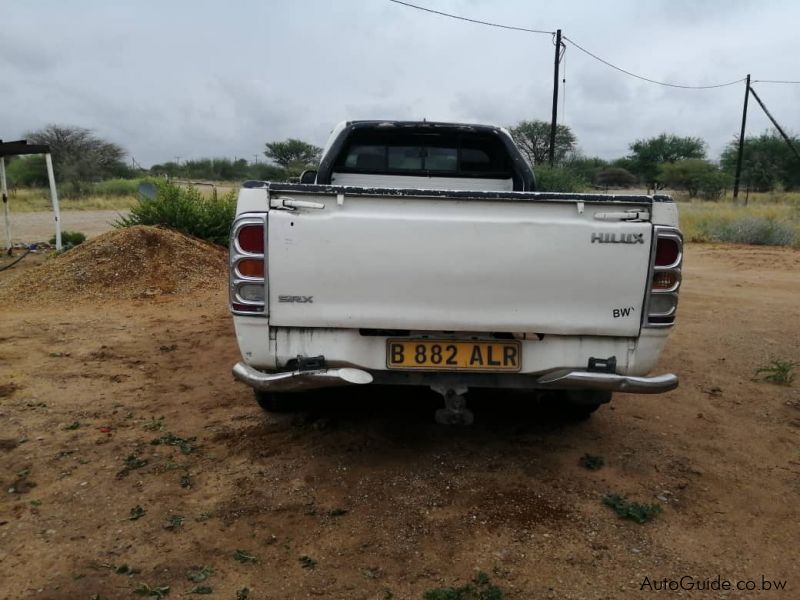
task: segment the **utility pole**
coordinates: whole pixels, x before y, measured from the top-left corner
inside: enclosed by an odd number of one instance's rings
[[[554,72],[553,85],[553,95],[552,114],[549,149],[549,163],[551,167],[554,165],[555,153],[555,145],[557,122],[558,88],[559,86],[559,69],[562,41],[561,43],[562,35],[561,28],[556,31],[555,44]]]
[[[744,144],[748,102],[750,90],[750,74],[747,74],[746,79],[746,86],[743,109],[741,128],[738,151],[733,194],[734,201],[738,200],[739,187],[740,183]]]
[[[782,137],[798,159],[800,159],[800,154],[790,138],[769,111],[753,88],[750,88],[750,92],[756,100]]]

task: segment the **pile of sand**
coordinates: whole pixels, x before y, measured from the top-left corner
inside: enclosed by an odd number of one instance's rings
[[[227,252],[222,248],[169,229],[147,226],[136,226],[112,231],[92,239],[36,267],[0,279],[0,302],[43,302],[52,301],[67,302],[85,299],[125,299],[155,297],[165,294],[186,294],[201,289],[217,289],[225,283],[227,270]]]

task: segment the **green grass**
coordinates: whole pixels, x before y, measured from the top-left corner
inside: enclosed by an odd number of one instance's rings
[[[790,386],[795,379],[794,370],[800,363],[776,359],[772,361],[767,365],[759,368],[755,370],[755,375],[762,380],[779,385]]]

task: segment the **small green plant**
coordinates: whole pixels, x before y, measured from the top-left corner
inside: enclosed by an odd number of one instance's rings
[[[244,563],[253,563],[257,562],[257,558],[253,555],[241,549],[237,549],[234,553],[233,558],[239,562]]]
[[[776,359],[772,361],[767,365],[759,368],[755,370],[755,375],[761,379],[775,384],[789,386],[793,383],[795,376],[793,370],[800,365],[800,363],[793,362]]]
[[[180,486],[185,489],[188,489],[192,487],[192,481],[191,477],[189,473],[186,473],[180,477]]]
[[[176,531],[182,527],[185,520],[183,516],[177,515],[171,515],[168,520],[164,528],[171,531]]]
[[[598,470],[604,466],[604,459],[600,456],[592,455],[587,453],[582,456],[579,460],[580,465],[589,470]]]
[[[213,589],[209,586],[196,586],[189,592],[193,594],[206,595],[213,593]]]
[[[74,421],[74,422],[63,427],[64,430],[76,430],[81,427],[81,423],[78,421]]]
[[[196,437],[186,438],[182,438],[171,433],[167,433],[167,434],[155,439],[150,443],[153,445],[168,445],[178,447],[183,454],[190,454],[198,447],[193,443],[196,441]]]
[[[63,249],[67,250],[81,244],[86,240],[86,235],[80,232],[63,231],[61,235]],[[49,239],[49,243],[53,245],[57,244],[55,236]]]
[[[308,556],[304,555],[299,557],[299,561],[302,567],[302,568],[312,570],[316,567],[318,561]]]
[[[127,469],[136,469],[144,467],[148,464],[148,460],[140,458],[137,455],[133,454],[127,457],[124,462]]]
[[[248,600],[250,591],[249,588],[246,587],[241,589],[236,592],[236,600]]]
[[[128,520],[137,520],[144,516],[146,512],[139,504],[130,510]]]
[[[454,587],[438,588],[426,591],[423,595],[423,600],[502,600],[504,594],[502,589],[496,585],[492,584],[488,575],[480,571],[471,582],[459,587]]]
[[[209,567],[204,566],[197,568],[197,567],[192,569],[187,572],[187,579],[194,583],[201,583],[211,576],[213,572]]]
[[[162,416],[157,419],[153,418],[148,422],[143,425],[143,428],[147,431],[153,431],[151,432],[160,431],[163,429],[163,421],[164,417]]]
[[[158,586],[152,587],[145,583],[141,583],[134,591],[135,594],[151,598],[156,598],[157,600],[161,600],[170,593],[170,586]]]
[[[603,498],[603,503],[614,510],[620,518],[632,520],[640,524],[650,521],[663,511],[659,504],[645,504],[628,501],[625,497],[617,494],[608,494]]]

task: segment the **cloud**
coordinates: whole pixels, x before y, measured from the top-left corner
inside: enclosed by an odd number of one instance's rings
[[[461,22],[383,2],[306,0],[297,4],[248,0],[233,4],[209,1],[162,3],[146,0],[130,4],[77,0],[73,3],[18,3],[6,19],[0,49],[0,136],[9,139],[52,122],[85,126],[125,147],[144,165],[176,157],[237,156],[252,159],[266,141],[296,136],[321,145],[336,122],[347,119],[370,118],[453,120],[508,125],[524,119],[549,119],[551,109],[553,45],[549,36],[506,31]],[[430,0],[431,7],[481,19],[543,29],[563,28],[566,35],[621,67],[660,80],[698,83],[732,80],[752,71],[754,77],[800,79],[795,60],[795,28],[800,6],[789,2],[768,3],[610,0],[601,4],[572,1],[548,4],[511,0],[502,4],[479,0]],[[629,142],[666,131],[705,138],[715,156],[738,130],[744,86],[701,92],[662,88],[622,75],[570,46],[566,55],[566,101],[560,117],[575,130],[584,153],[612,158],[626,153]],[[764,86],[757,87],[768,106],[789,130],[800,131],[800,86]],[[748,129],[758,133],[770,125],[757,107],[752,109]],[[769,31],[769,37],[752,35],[754,31]]]

